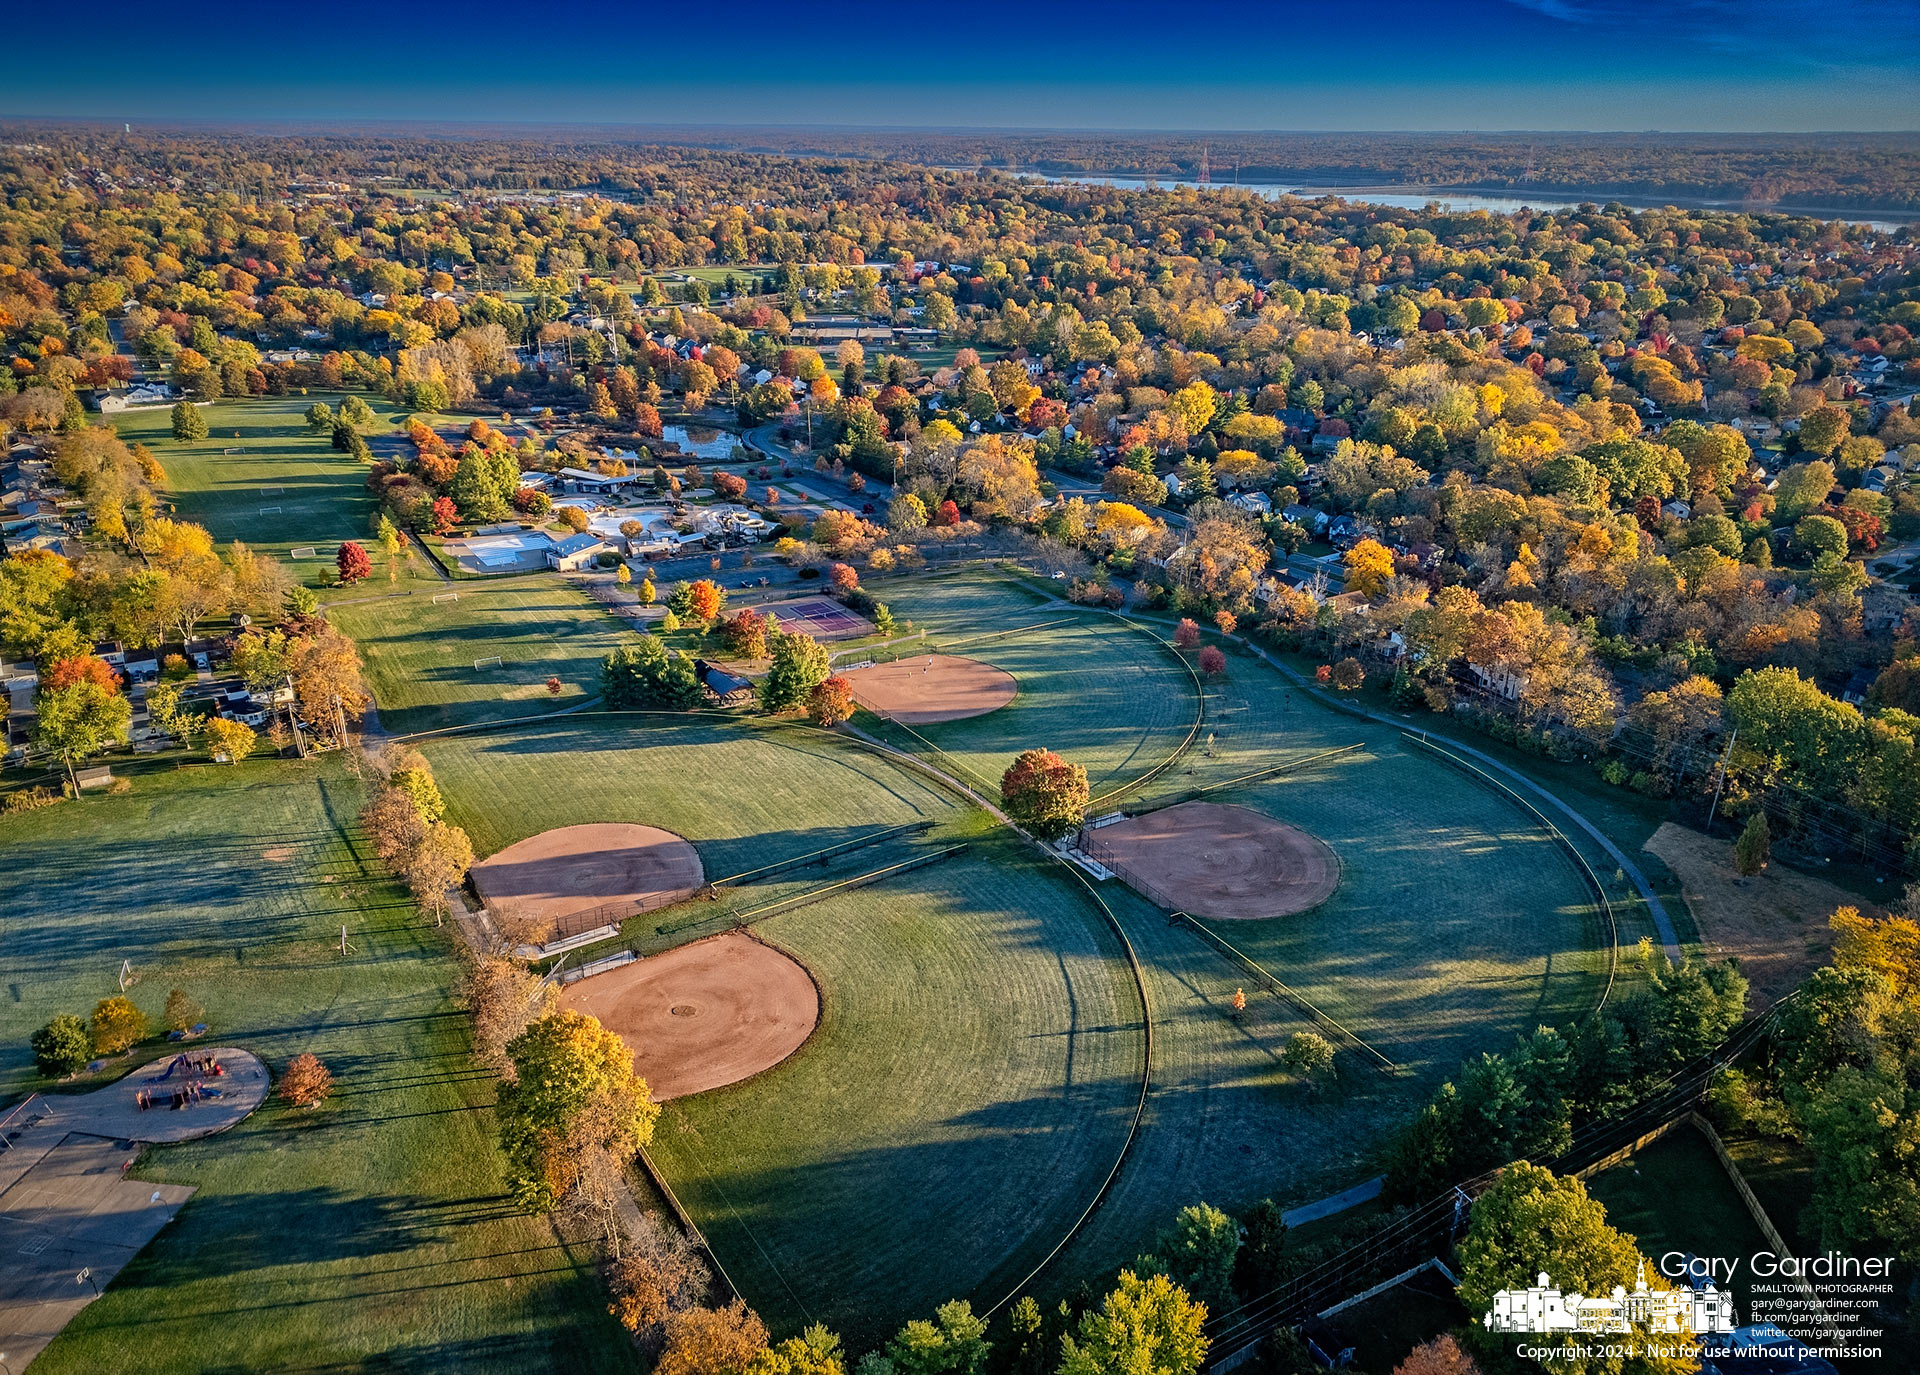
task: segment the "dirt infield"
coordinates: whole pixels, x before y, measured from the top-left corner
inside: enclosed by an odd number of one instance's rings
[[[470,869],[476,889],[491,908],[512,907],[538,920],[564,923],[568,917],[604,906],[630,903],[637,910],[660,905],[700,889],[704,881],[703,866],[692,844],[673,833],[647,826],[624,824],[586,824],[550,830],[511,845]]]
[[[981,716],[1007,705],[1016,695],[1016,680],[1004,670],[970,658],[946,655],[916,655],[843,674],[852,684],[855,699],[868,709],[906,725],[924,725]]]
[[[1239,920],[1281,917],[1305,911],[1325,901],[1339,885],[1339,860],[1324,842],[1306,832],[1241,806],[1191,801],[1091,831],[1084,842],[1086,851],[1155,901],[1203,918]]]
[[[807,971],[788,956],[744,934],[732,931],[581,980],[562,991],[562,1006],[595,1016],[633,1049],[635,1067],[656,1101],[682,1097],[745,1079],[785,1060],[804,1043],[819,1019],[819,994]]]

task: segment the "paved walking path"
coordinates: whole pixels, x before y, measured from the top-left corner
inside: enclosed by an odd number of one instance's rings
[[[1296,1227],[1340,1213],[1378,1197],[1383,1190],[1384,1176],[1377,1176],[1360,1184],[1317,1201],[1283,1212],[1282,1221],[1289,1227]]]

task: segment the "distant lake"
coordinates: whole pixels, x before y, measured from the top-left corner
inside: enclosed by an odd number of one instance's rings
[[[1287,195],[1309,198],[1337,196],[1351,202],[1418,210],[1432,203],[1448,211],[1484,211],[1504,215],[1525,209],[1559,212],[1587,202],[1602,205],[1615,202],[1635,210],[1661,209],[1667,205],[1704,210],[1736,211],[1744,208],[1740,203],[1681,198],[1659,201],[1600,193],[1542,192],[1536,195],[1467,192],[1415,186],[1332,187],[1255,182],[1228,183],[1215,181],[1210,189],[1247,191],[1269,199]],[[1022,173],[1023,177],[1057,183],[1111,186],[1124,189],[1170,189],[1193,184],[1189,182],[1127,175],[1052,176]],[[1893,232],[1920,221],[1920,211],[1907,220],[1871,218],[1838,209],[1779,205],[1766,207],[1766,211],[1858,223],[1883,232]]]

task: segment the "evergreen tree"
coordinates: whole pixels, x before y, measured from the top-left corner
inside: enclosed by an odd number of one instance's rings
[[[1734,867],[1741,876],[1756,876],[1765,869],[1770,861],[1771,840],[1769,823],[1764,810],[1755,810],[1734,845]]]

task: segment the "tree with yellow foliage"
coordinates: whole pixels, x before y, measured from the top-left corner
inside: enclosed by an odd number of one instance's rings
[[[1347,566],[1347,587],[1371,599],[1383,594],[1394,570],[1393,554],[1377,541],[1369,538],[1360,540],[1343,554],[1343,563]]]

